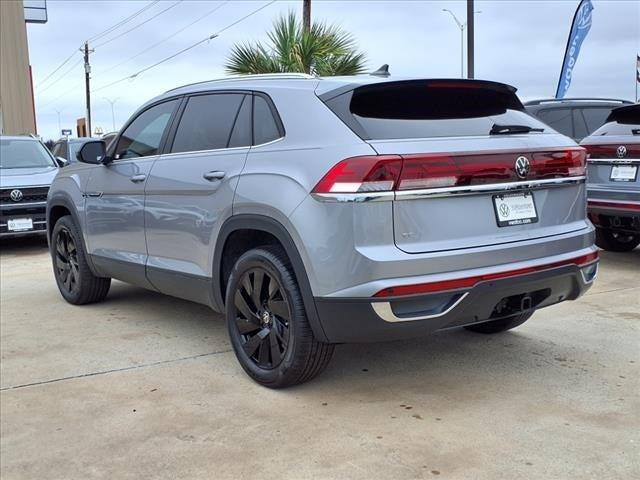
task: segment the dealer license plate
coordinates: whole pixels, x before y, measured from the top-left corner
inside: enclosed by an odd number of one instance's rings
[[[637,177],[638,167],[637,165],[614,165],[611,170],[610,179],[611,181],[622,182],[631,182],[635,181]]]
[[[33,222],[31,218],[23,218],[21,219],[12,219],[8,220],[7,226],[9,231],[27,231],[33,229]]]
[[[498,226],[502,227],[536,223],[538,219],[532,192],[526,192],[524,193],[516,193],[499,195],[495,195],[493,198],[495,213]]]

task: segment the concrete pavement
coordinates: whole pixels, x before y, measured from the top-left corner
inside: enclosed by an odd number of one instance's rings
[[[529,322],[512,332],[490,337],[457,330],[405,342],[339,346],[328,370],[313,382],[283,391],[271,391],[254,384],[235,361],[221,317],[200,306],[115,282],[105,303],[82,307],[67,305],[57,292],[48,255],[42,241],[4,243],[0,260],[0,474],[3,480],[28,478],[67,479],[227,478],[482,479],[544,478],[563,479],[623,479],[640,477],[640,248],[629,254],[602,253],[601,276],[586,297],[537,312]]]

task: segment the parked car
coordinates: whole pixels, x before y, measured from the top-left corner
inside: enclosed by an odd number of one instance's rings
[[[50,185],[58,171],[58,165],[49,151],[37,138],[28,136],[0,136],[0,237],[20,236],[46,233],[46,205],[47,195]]]
[[[605,124],[582,142],[589,154],[588,167],[588,207],[589,217],[596,226],[596,244],[605,250],[618,251],[631,251],[640,244],[640,181],[638,171],[640,167],[640,104],[617,108],[612,111]]]
[[[77,162],[77,153],[83,144],[94,139],[90,137],[83,137],[75,138],[63,137],[56,142],[53,147],[52,150],[53,155],[58,159],[62,159],[68,163],[73,163]]]
[[[49,194],[48,225],[56,281],[63,297],[73,305],[99,301],[107,295],[111,277],[210,306],[226,315],[230,339],[240,364],[254,380],[269,387],[283,387],[310,380],[326,367],[336,343],[391,340],[462,326],[479,333],[497,333],[521,325],[538,309],[581,296],[595,280],[598,262],[593,225],[586,219],[585,150],[527,114],[511,85],[475,80],[401,80],[371,76],[320,78],[305,75],[283,74],[210,81],[173,89],[149,102],[133,115],[108,150],[100,140],[84,144],[79,155],[84,164],[62,169]]]
[[[117,137],[118,133],[119,132],[109,132],[102,135],[101,138],[105,143],[106,147],[108,148],[111,142],[112,141]]]
[[[568,98],[566,99],[545,99],[528,101],[524,103],[526,110],[557,131],[579,142],[604,124],[611,110],[631,102],[625,100],[613,99],[583,98]]]

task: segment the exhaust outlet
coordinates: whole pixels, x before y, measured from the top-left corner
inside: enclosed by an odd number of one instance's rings
[[[520,307],[522,311],[530,310],[532,307],[532,299],[530,296],[526,295],[521,299]]]

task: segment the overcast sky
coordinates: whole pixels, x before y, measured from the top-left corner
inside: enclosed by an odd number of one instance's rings
[[[115,99],[115,121],[117,129],[141,103],[171,88],[184,84],[223,76],[225,59],[232,45],[237,42],[264,40],[272,20],[291,9],[301,14],[302,0],[278,1],[207,42],[137,77],[106,88],[101,87],[134,73],[218,31],[268,2],[264,0],[227,2],[198,0],[183,0],[162,14],[176,0],[157,2],[133,20],[94,42],[95,52],[91,55],[92,79],[92,95],[93,127],[100,127],[106,132],[112,130],[111,106],[104,98]],[[384,63],[389,63],[392,74],[432,77],[458,77],[460,73],[460,31],[444,8],[452,10],[462,21],[466,21],[466,2],[437,0],[421,1],[327,1],[313,0],[312,19],[334,23],[352,33],[372,70]],[[571,21],[579,0],[476,0],[476,56],[476,78],[495,80],[515,85],[522,99],[554,96]],[[84,42],[144,7],[150,1],[82,1],[48,0],[48,24],[28,24],[29,50],[34,79],[38,130],[45,139],[60,137],[57,109],[60,113],[62,128],[75,128],[76,118],[84,116],[84,75],[80,51],[52,77],[42,81]],[[634,99],[636,56],[640,46],[640,0],[593,0],[594,7],[592,28],[582,47],[568,96],[589,96]],[[217,11],[154,48],[137,55],[222,4]],[[101,46],[101,44],[148,20],[143,25]]]

